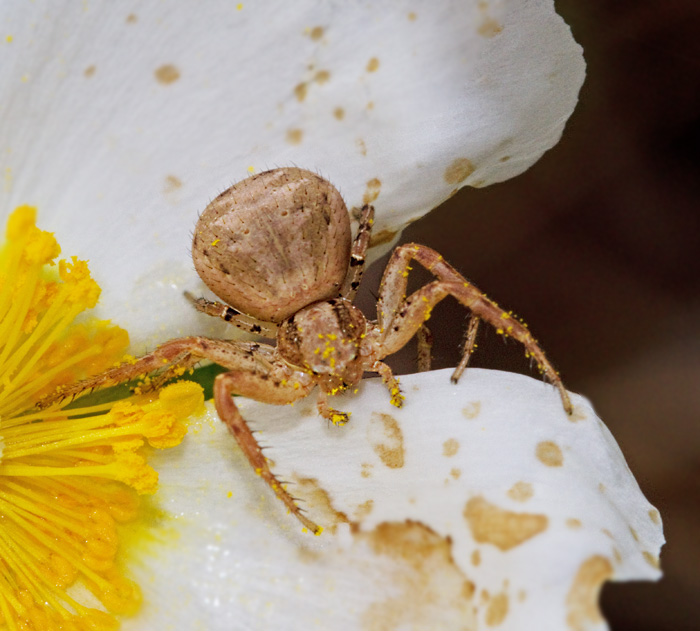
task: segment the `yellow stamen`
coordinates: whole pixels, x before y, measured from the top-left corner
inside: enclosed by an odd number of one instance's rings
[[[182,420],[202,406],[202,389],[194,383],[180,382],[161,391],[157,399],[143,398],[67,410],[61,407],[39,411],[32,409],[36,401],[53,390],[109,368],[120,359],[129,342],[126,332],[104,321],[74,323],[75,316],[96,304],[100,291],[82,260],[54,261],[61,250],[52,235],[35,227],[36,210],[26,206],[18,208],[8,220],[7,242],[0,252],[0,617],[6,630],[115,629],[119,625],[113,615],[134,613],[140,605],[140,588],[121,574],[117,560],[119,549],[118,524],[136,518],[139,502],[137,495],[156,491],[157,474],[146,462],[145,445],[160,448],[178,445],[186,431]],[[75,582],[83,585],[101,602],[107,612],[88,607],[68,593]]]

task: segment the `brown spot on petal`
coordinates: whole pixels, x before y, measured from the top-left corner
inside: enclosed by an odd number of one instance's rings
[[[444,179],[447,184],[457,184],[462,182],[474,172],[475,168],[470,160],[466,158],[457,158],[447,167],[444,173]]]
[[[409,12],[407,16],[408,20],[411,21],[415,21],[417,17],[416,13],[414,12]]]
[[[156,69],[154,73],[156,80],[163,85],[168,85],[177,81],[181,77],[180,72],[177,67],[171,64],[165,64]]]
[[[293,489],[294,495],[306,501],[304,505],[312,509],[315,518],[333,535],[337,530],[337,526],[341,523],[346,523],[351,524],[350,518],[344,512],[336,510],[328,493],[325,489],[320,486],[318,480],[314,478],[295,478],[295,483]]]
[[[649,517],[652,522],[653,523],[657,525],[661,523],[659,511],[655,509],[652,509],[648,511]]]
[[[315,26],[317,27],[312,28],[310,32],[310,38],[314,41],[318,41],[323,37],[324,33],[324,29],[320,26]]]
[[[507,155],[505,156],[504,156],[498,161],[502,162],[506,162],[511,159],[511,156]]]
[[[317,83],[321,85],[325,83],[330,80],[331,74],[328,70],[319,70],[315,75],[314,79]]]
[[[373,501],[374,500],[370,499],[357,506],[354,513],[356,519],[360,520],[364,518],[370,514],[373,508]]]
[[[536,449],[536,457],[544,464],[551,467],[558,467],[563,465],[563,455],[559,446],[555,443],[551,441],[545,441],[538,443]]]
[[[138,16],[132,13],[127,16],[126,21],[127,24],[135,24],[138,20]]]
[[[636,542],[639,542],[639,538],[638,534],[634,528],[630,526],[629,529],[632,536]]]
[[[177,176],[173,175],[169,175],[165,177],[164,188],[164,193],[171,193],[178,189],[182,187],[183,183]]]
[[[572,631],[585,631],[595,624],[603,621],[598,604],[598,598],[603,582],[612,576],[613,570],[610,561],[605,557],[597,555],[591,557],[582,563],[575,577],[566,599],[567,615],[567,622]]]
[[[392,584],[392,595],[370,605],[362,615],[362,629],[369,631],[384,631],[396,629],[447,629],[464,630],[477,628],[473,606],[474,584],[468,580],[454,560],[452,553],[452,540],[448,537],[442,537],[428,527],[418,522],[408,520],[404,523],[390,522],[381,523],[374,531],[356,534],[356,539],[369,545],[375,554],[389,559],[395,567],[387,578]]]
[[[294,87],[294,93],[296,97],[299,102],[303,102],[307,96],[308,88],[307,83],[303,82]]]
[[[338,107],[334,109],[333,113],[334,117],[338,120],[343,120],[343,119],[345,115],[345,111],[342,107]]]
[[[404,450],[403,435],[396,419],[389,414],[381,413],[372,413],[368,430],[370,442],[374,451],[379,457],[385,466],[392,468],[401,468],[404,464]]]
[[[359,139],[356,139],[356,144],[361,154],[361,155],[366,156],[367,154],[367,149],[365,141],[361,138],[357,138]]]
[[[450,471],[450,475],[456,480],[457,478],[458,480],[461,475],[461,470],[458,468],[453,468]]]
[[[472,420],[476,418],[479,414],[481,410],[481,401],[474,401],[469,403],[462,409],[462,413],[465,418]]]
[[[568,420],[572,422],[578,422],[586,419],[587,417],[583,409],[579,406],[575,406],[572,414],[568,416]]]
[[[367,72],[374,72],[378,69],[380,64],[378,59],[376,57],[372,57],[368,62],[366,68]]]
[[[477,549],[476,549],[472,552],[471,557],[471,562],[475,567],[480,565],[481,561],[481,555],[479,550]]]
[[[361,471],[361,475],[363,478],[367,478],[371,477],[371,471],[373,467],[373,465],[368,463],[363,463],[362,466]]]
[[[286,135],[286,142],[293,145],[297,145],[301,143],[303,138],[303,130],[296,128],[287,130]]]
[[[83,73],[86,78],[90,78],[91,77],[95,74],[96,70],[96,66],[94,65],[90,65],[85,69]]]
[[[370,239],[370,246],[372,247],[386,243],[390,242],[395,238],[398,233],[396,230],[385,229],[373,234]]]
[[[508,596],[504,593],[498,593],[489,602],[485,617],[486,624],[490,626],[496,626],[502,623],[508,612]]]
[[[520,481],[516,483],[508,490],[507,494],[512,500],[523,502],[529,499],[533,496],[534,492],[532,485],[528,483]]]
[[[459,447],[459,442],[454,438],[450,438],[443,443],[443,455],[447,457],[451,457],[455,455],[458,451]]]
[[[496,20],[492,18],[486,17],[481,23],[478,28],[478,33],[482,36],[487,38],[491,38],[495,36],[503,30],[503,26]]]
[[[544,531],[548,524],[548,519],[545,515],[513,512],[502,509],[479,496],[471,499],[467,502],[463,513],[475,540],[480,543],[489,543],[504,551],[519,545],[529,539]]]
[[[647,551],[642,552],[644,558],[650,566],[656,569],[660,569],[660,562],[659,558]]]
[[[483,37],[490,38],[495,36],[503,30],[503,26],[496,20],[489,15],[488,14],[488,2],[485,0],[480,0],[478,3],[478,7],[481,13],[482,20],[480,24],[477,28],[477,32]]]
[[[366,190],[363,196],[363,204],[370,204],[374,202],[378,197],[380,193],[381,187],[381,182],[378,178],[374,178],[367,181],[366,186]]]
[[[565,521],[567,527],[571,529],[577,529],[581,527],[582,526],[582,522],[578,519],[574,518],[570,518]]]

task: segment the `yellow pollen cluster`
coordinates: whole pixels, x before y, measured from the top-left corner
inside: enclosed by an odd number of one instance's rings
[[[120,358],[129,342],[126,332],[103,321],[72,323],[77,314],[94,306],[101,292],[82,260],[54,261],[61,250],[52,235],[35,227],[35,209],[26,206],[16,209],[8,223],[6,243],[0,252],[0,614],[1,628],[9,631],[108,630],[119,626],[113,614],[131,614],[139,608],[140,590],[118,569],[119,524],[137,517],[139,494],[155,492],[158,474],[145,462],[146,446],[161,448],[178,445],[186,430],[182,420],[203,405],[201,387],[183,381],[163,390],[153,401],[145,398],[64,410],[63,403],[39,412],[33,405],[52,390],[108,368]],[[103,604],[105,611],[86,606],[71,588],[78,582]]]
[[[396,407],[402,407],[405,400],[405,396],[402,393],[398,385],[394,385],[390,390],[391,398],[390,403]]]

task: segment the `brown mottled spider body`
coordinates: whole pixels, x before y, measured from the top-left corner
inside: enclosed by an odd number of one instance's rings
[[[308,519],[273,474],[257,442],[234,402],[233,393],[271,404],[294,403],[319,385],[318,412],[338,426],[348,421],[348,414],[331,408],[327,398],[358,384],[365,371],[378,373],[391,392],[391,403],[400,407],[403,401],[398,382],[382,359],[403,347],[415,335],[419,342],[419,369],[428,370],[430,362],[430,335],[424,324],[435,304],[450,294],[471,311],[462,360],[451,377],[455,383],[464,371],[473,348],[480,319],[522,343],[548,379],[558,388],[566,412],[571,413],[571,403],[560,379],[525,325],[495,304],[427,246],[407,244],[395,250],[385,270],[380,288],[376,321],[368,321],[352,302],[361,278],[373,220],[373,207],[363,206],[357,236],[352,241],[349,213],[338,191],[329,182],[313,173],[292,167],[260,173],[236,184],[209,204],[197,223],[193,244],[193,259],[199,276],[224,303],[186,295],[198,310],[223,319],[240,328],[277,340],[277,345],[193,337],[170,340],[145,356],[57,392],[41,402],[42,407],[99,388],[120,383],[157,371],[156,386],[206,358],[228,369],[215,379],[214,396],[217,413],[233,434],[254,469],[265,480],[294,515],[309,529],[319,533],[321,528]],[[410,263],[416,260],[437,278],[407,297],[406,288]]]

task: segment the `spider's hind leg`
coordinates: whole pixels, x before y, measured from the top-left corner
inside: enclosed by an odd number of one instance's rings
[[[242,313],[223,303],[216,301],[211,301],[205,298],[197,298],[189,292],[185,290],[184,294],[188,301],[199,311],[208,315],[219,318],[243,330],[269,338],[274,339],[277,334],[277,327],[275,324],[261,321]]]
[[[340,294],[345,299],[352,301],[359,287],[365,264],[365,255],[370,243],[371,232],[374,219],[374,208],[370,205],[366,204],[360,211],[358,232],[354,240],[351,251],[350,263],[350,267],[346,275]]]

